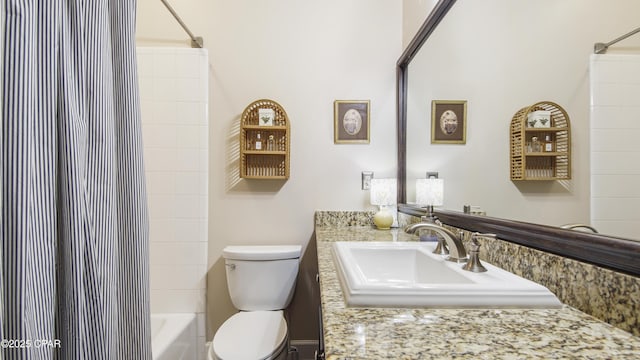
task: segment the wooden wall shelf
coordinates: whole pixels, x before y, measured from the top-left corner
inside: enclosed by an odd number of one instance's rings
[[[245,108],[241,116],[240,133],[240,177],[248,179],[288,179],[290,172],[289,168],[290,156],[290,125],[288,117],[284,109],[277,102],[267,99],[262,99],[253,102]],[[266,123],[260,119],[260,109],[270,109],[273,113],[272,119]]]
[[[569,117],[564,109],[557,104],[547,101],[543,101],[521,109],[513,116],[510,129],[511,169],[511,180],[564,180],[571,179],[571,133]],[[547,111],[551,114],[549,127],[534,127],[529,122],[529,115],[537,111]]]

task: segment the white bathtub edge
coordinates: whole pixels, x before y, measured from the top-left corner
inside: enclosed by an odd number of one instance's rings
[[[154,360],[172,359],[171,354],[177,352],[185,353],[184,349],[190,346],[190,353],[193,354],[186,357],[195,359],[196,349],[196,313],[172,313],[160,314],[156,313],[151,315],[151,322],[164,321],[158,332],[152,334],[152,352]]]

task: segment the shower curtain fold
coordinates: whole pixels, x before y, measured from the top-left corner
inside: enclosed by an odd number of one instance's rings
[[[0,246],[0,337],[24,346],[0,346],[0,359],[151,359],[149,299],[148,222],[142,153],[141,126],[135,55],[135,1],[101,0],[92,1],[70,0],[2,0],[4,11],[2,70],[2,106],[0,156],[2,174]]]

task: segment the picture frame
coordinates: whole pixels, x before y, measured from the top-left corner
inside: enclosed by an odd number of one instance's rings
[[[538,128],[551,128],[551,111],[537,110],[527,114],[527,127]]]
[[[432,100],[431,125],[431,144],[466,144],[467,106],[467,100]]]
[[[258,125],[261,126],[273,126],[274,124],[275,114],[275,110],[270,108],[258,108]]]
[[[370,141],[370,100],[334,100],[334,143],[339,144],[368,144]]]

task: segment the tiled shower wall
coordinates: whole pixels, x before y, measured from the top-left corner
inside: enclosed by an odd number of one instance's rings
[[[151,313],[196,313],[199,357],[203,358],[205,339],[206,268],[207,264],[208,172],[208,58],[206,50],[198,49],[158,48],[138,47],[137,51],[142,114],[144,151],[150,219]]]
[[[640,232],[640,178],[640,95],[640,54],[606,54],[604,55],[592,55],[590,67],[591,107],[591,224],[601,233],[637,239]]]

